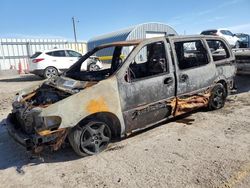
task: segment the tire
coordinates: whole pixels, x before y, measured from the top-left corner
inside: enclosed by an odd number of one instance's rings
[[[209,110],[215,110],[219,109],[223,107],[225,103],[227,94],[226,89],[223,85],[224,84],[218,83],[214,86],[214,87],[211,92],[211,97],[210,95],[208,106]]]
[[[82,126],[78,125],[74,128],[72,128],[71,132],[70,132],[68,137],[71,145],[76,154],[82,157],[84,157],[90,155],[95,155],[105,150],[109,144],[111,140],[111,131],[108,125],[105,123],[101,121],[89,121],[86,125]]]
[[[56,76],[58,76],[58,70],[54,67],[48,67],[44,70],[43,77],[46,78],[50,78]]]
[[[91,71],[96,71],[100,69],[100,68],[96,63],[92,63],[88,65],[88,69],[86,70]]]

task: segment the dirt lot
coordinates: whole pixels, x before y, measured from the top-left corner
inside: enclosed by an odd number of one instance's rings
[[[157,126],[134,136],[112,144],[108,150],[96,156],[82,158],[78,158],[68,146],[55,153],[45,152],[38,158],[31,158],[28,153],[11,139],[6,132],[3,120],[11,110],[11,101],[15,93],[19,90],[32,84],[39,82],[39,77],[28,75],[17,78],[0,78],[0,167],[1,187],[118,187],[214,187],[250,187],[250,76],[242,76],[237,78],[238,88],[238,94],[232,95],[228,98],[226,105],[223,109],[209,112],[204,110],[194,113],[176,121],[171,121],[163,125]]]

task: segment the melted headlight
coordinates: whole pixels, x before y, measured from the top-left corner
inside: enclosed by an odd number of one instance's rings
[[[57,129],[60,125],[62,120],[61,117],[57,116],[46,116],[48,117],[43,117],[44,129],[48,129],[52,130],[53,129]]]

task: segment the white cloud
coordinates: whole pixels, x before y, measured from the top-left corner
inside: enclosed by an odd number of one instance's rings
[[[213,22],[226,19],[228,17],[222,16],[217,16],[213,17],[207,20],[209,22]]]
[[[197,16],[200,16],[208,14],[216,11],[223,8],[227,7],[227,6],[239,3],[243,1],[246,1],[244,0],[228,0],[227,2],[220,4],[216,5],[215,7],[210,9],[204,10],[201,11],[196,13]]]
[[[221,10],[219,9],[224,9],[231,5],[236,4],[242,2],[247,0],[229,0],[225,2],[220,4],[219,3],[212,8],[210,9],[203,10],[196,12],[190,13],[188,16],[186,15],[172,17],[167,23],[173,26],[177,26],[182,24],[183,22],[192,21],[192,22],[194,25],[193,20],[195,20],[196,17],[200,17],[206,15],[208,15],[212,13]],[[228,18],[224,16],[214,16],[216,17],[212,17],[206,21],[210,22],[214,22]],[[196,24],[200,24],[201,23],[196,23]],[[204,22],[200,22],[202,23]]]
[[[243,24],[231,26],[228,27],[226,27],[234,33],[246,33],[250,34],[250,23],[245,23],[247,24]]]
[[[230,5],[239,3],[245,0],[230,0],[232,1],[229,0],[228,1],[222,4],[221,7],[227,6]]]
[[[176,26],[181,24],[183,21],[183,17],[181,16],[176,16],[172,18],[167,22],[167,23],[172,26]]]
[[[212,8],[214,9],[209,9],[198,12],[195,13],[196,16],[201,16],[207,14],[208,14],[215,11],[216,10],[218,9],[216,8]]]

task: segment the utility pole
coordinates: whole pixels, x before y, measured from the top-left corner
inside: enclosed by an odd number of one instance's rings
[[[75,22],[75,18],[73,16],[72,19],[73,27],[74,35],[75,43],[77,43],[76,30]]]

